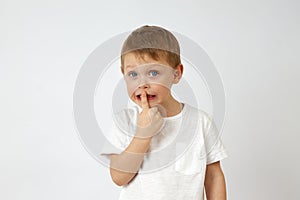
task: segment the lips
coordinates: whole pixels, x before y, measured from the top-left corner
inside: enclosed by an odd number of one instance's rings
[[[157,95],[153,95],[147,94],[147,99],[149,100],[153,100],[156,96]],[[136,99],[140,101],[141,99],[141,94],[137,95],[136,94]]]

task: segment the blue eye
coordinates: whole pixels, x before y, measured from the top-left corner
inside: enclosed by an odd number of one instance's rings
[[[151,77],[154,77],[158,75],[159,73],[156,71],[150,71],[149,74]]]
[[[133,78],[135,78],[137,75],[137,73],[135,72],[129,72],[127,75]]]

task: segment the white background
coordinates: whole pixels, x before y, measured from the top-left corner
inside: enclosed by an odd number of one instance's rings
[[[226,118],[222,136],[230,156],[222,162],[227,184],[228,200],[263,200],[300,199],[300,172],[299,122],[300,108],[300,71],[299,67],[300,3],[295,0],[269,1],[259,0],[245,1],[241,0],[215,1],[137,1],[76,1],[0,0],[0,131],[0,199],[11,200],[23,199],[34,200],[67,199],[82,200],[117,199],[119,190],[110,179],[108,170],[93,159],[83,147],[77,135],[73,118],[72,101],[73,90],[76,78],[81,66],[90,53],[103,42],[115,35],[138,27],[145,24],[158,25],[183,34],[197,42],[207,52],[221,75],[226,93]]]

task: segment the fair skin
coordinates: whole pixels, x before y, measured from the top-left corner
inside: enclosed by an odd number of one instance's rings
[[[142,91],[146,91],[147,94],[153,94],[156,96],[153,98],[147,98],[149,103],[149,107],[153,107],[157,105],[161,105],[166,111],[168,116],[173,116],[177,114],[181,111],[180,108],[181,106],[179,102],[171,96],[170,88],[161,84],[145,84],[136,89],[133,93],[129,94],[131,100],[142,108],[141,102],[141,98],[140,100],[136,95],[141,93]],[[131,71],[134,71],[138,66],[143,65],[149,63],[155,63],[164,65],[169,66],[169,64],[164,60],[160,60],[158,61],[153,59],[146,55],[142,58],[137,56],[133,53],[128,53],[124,58],[124,75]],[[178,83],[180,79],[183,72],[183,67],[180,63],[175,69],[178,75],[176,79],[173,80],[173,84]]]
[[[226,187],[225,178],[222,170],[220,165],[220,161],[207,165],[205,177],[205,181],[204,183],[207,200],[226,200]]]
[[[119,186],[123,186],[130,183],[137,174],[140,167],[143,161],[144,154],[149,150],[151,139],[159,129],[162,121],[162,116],[155,106],[161,105],[165,110],[167,118],[168,117],[176,115],[181,112],[182,106],[180,102],[173,98],[169,88],[161,84],[142,84],[134,91],[129,94],[131,100],[142,108],[142,112],[138,115],[138,129],[133,139],[126,149],[120,154],[115,154],[110,156],[111,162],[110,173],[113,181]],[[207,198],[209,200],[226,200],[226,189],[224,176],[219,162],[217,162],[207,165],[205,179],[205,187]],[[145,54],[142,58],[137,56],[133,53],[129,53],[124,56],[124,67],[122,71],[127,74],[139,66],[148,63],[156,63],[170,66],[164,59],[155,60]],[[180,63],[174,70],[176,74],[172,83],[175,84],[179,82],[183,72],[183,67]]]

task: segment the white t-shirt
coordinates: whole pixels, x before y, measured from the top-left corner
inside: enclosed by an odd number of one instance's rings
[[[228,156],[226,150],[221,141],[219,133],[212,118],[205,112],[195,108],[185,103],[182,111],[175,116],[164,118],[165,123],[160,133],[156,135],[152,138],[149,150],[137,175],[129,184],[123,187],[120,195],[119,200],[172,200],[193,199],[202,200],[204,195],[204,181],[206,169],[206,165],[216,162]],[[108,139],[115,148],[115,149],[104,146],[100,153],[101,156],[107,156],[113,154],[119,154],[128,146],[135,132],[135,127],[136,121],[140,108],[134,107],[131,109],[126,109],[116,115],[116,125],[111,132]]]

